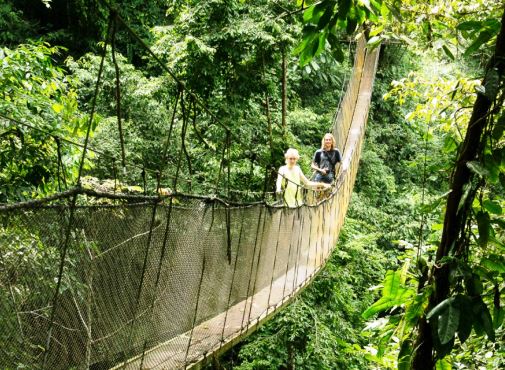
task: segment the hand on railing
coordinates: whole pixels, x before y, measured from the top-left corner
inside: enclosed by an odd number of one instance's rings
[[[314,190],[319,191],[324,191],[330,188],[331,186],[331,184],[325,183],[317,183],[317,185]]]

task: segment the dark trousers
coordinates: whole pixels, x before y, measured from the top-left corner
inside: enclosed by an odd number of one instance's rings
[[[330,172],[325,175],[322,175],[324,174],[317,172],[314,179],[315,182],[321,182],[330,184],[333,182],[335,175],[334,177],[334,173]]]

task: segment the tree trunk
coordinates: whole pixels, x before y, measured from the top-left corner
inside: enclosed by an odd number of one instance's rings
[[[435,266],[442,265],[438,268],[433,266],[432,274],[434,278],[435,291],[430,298],[429,310],[448,297],[450,291],[449,274],[450,270],[448,264],[440,264],[440,260],[450,254],[460,241],[471,210],[471,203],[467,200],[461,208],[459,206],[464,193],[464,186],[471,181],[473,175],[466,164],[478,158],[484,147],[484,139],[483,134],[488,123],[488,115],[492,106],[492,100],[483,94],[479,93],[475,102],[464,140],[461,147],[452,178],[451,191],[448,196],[444,221],[444,226],[440,245],[437,250]],[[419,325],[419,330],[415,346],[416,350],[413,357],[412,368],[416,370],[425,370],[433,368],[436,360],[433,350],[433,340],[430,326],[423,317]],[[486,74],[481,85],[486,86],[490,70],[496,69],[500,77],[504,75],[505,67],[505,11],[502,17],[501,29],[497,39],[495,51],[486,68]]]
[[[269,96],[267,91],[265,94],[265,102],[267,122],[268,135],[270,152],[270,158],[269,163],[272,164],[274,163],[275,154],[274,151],[273,139],[272,124],[270,109]],[[268,169],[266,176],[265,189],[270,188],[275,184],[276,177],[276,173],[272,169]]]
[[[287,127],[286,121],[287,111],[287,69],[286,52],[284,48],[282,50],[282,104],[281,102],[282,110],[282,129],[284,134],[286,133]]]
[[[274,159],[273,139],[272,124],[270,109],[270,106],[268,92],[266,92],[265,97],[265,105],[267,122],[267,126],[269,142],[270,152],[270,157],[271,155],[270,162],[272,163]]]

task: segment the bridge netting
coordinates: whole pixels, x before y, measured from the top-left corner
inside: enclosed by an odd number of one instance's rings
[[[3,291],[0,297],[0,368],[18,367],[54,369],[162,368],[166,369],[187,368],[224,349],[250,332],[304,288],[324,265],[335,245],[344,219],[357,171],[379,50],[365,51],[365,41],[360,39],[356,51],[353,72],[340,109],[333,124],[333,132],[343,153],[343,160],[338,171],[336,185],[324,199],[308,194],[304,206],[287,208],[264,201],[253,203],[233,203],[217,197],[194,196],[176,193],[163,197],[103,193],[79,186],[39,201],[0,206],[0,250],[9,245],[9,253],[0,253],[0,285]],[[90,204],[89,199],[111,199],[108,204]]]

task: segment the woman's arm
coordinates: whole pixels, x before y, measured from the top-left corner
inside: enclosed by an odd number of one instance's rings
[[[300,176],[300,180],[305,187],[310,188],[314,190],[322,190],[326,189],[330,187],[330,184],[321,183],[317,182],[310,181],[310,180],[306,178],[301,169],[301,168],[298,167],[299,172]]]
[[[311,168],[316,171],[321,173],[325,176],[327,171],[324,169],[319,168],[317,164],[314,162],[311,163]]]
[[[281,168],[279,168],[278,174],[276,182],[276,192],[282,192],[282,184],[284,171],[282,166]]]

